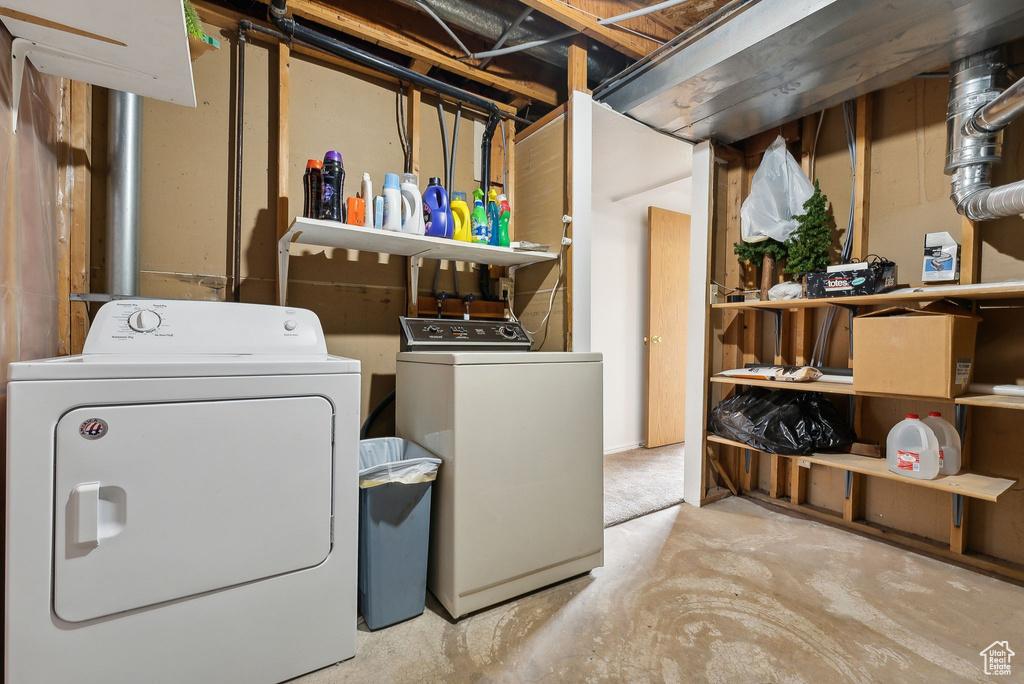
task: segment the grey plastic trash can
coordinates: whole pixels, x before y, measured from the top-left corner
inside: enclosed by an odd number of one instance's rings
[[[359,495],[358,608],[368,628],[375,630],[421,615],[425,607],[427,565],[429,538],[431,486],[442,461],[421,446],[401,438],[389,437],[361,441],[359,452]]]

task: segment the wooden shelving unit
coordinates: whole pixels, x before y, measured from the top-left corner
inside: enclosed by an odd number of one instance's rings
[[[302,244],[411,257],[411,270],[418,275],[419,260],[425,258],[511,267],[515,268],[558,258],[559,251],[545,252],[514,250],[510,248],[464,242],[441,238],[368,228],[330,221],[298,217],[290,224],[288,231],[278,240],[278,281],[280,304],[285,303],[291,244]],[[415,304],[415,281],[412,296]]]
[[[868,535],[1024,582],[1024,567],[1013,554],[998,559],[979,550],[1003,545],[990,537],[997,531],[970,524],[980,538],[971,549],[968,531],[969,509],[977,508],[1000,526],[1019,525],[1017,478],[1024,478],[1009,455],[1021,450],[1014,444],[1007,445],[1007,454],[973,454],[976,443],[991,449],[992,434],[977,432],[979,422],[991,430],[990,410],[1024,410],[1024,397],[971,393],[952,399],[857,392],[851,383],[828,381],[797,383],[716,375],[721,370],[738,369],[751,362],[778,365],[808,363],[814,350],[815,313],[834,308],[844,309],[850,320],[859,313],[888,306],[918,306],[946,298],[976,310],[1024,308],[1024,280],[978,285],[981,240],[978,226],[963,222],[961,282],[969,286],[925,286],[887,294],[815,299],[707,303],[707,333],[709,340],[702,377],[706,392],[701,408],[705,420],[717,401],[727,397],[736,387],[753,386],[776,390],[817,392],[848,399],[851,426],[871,439],[884,438],[884,426],[897,401],[928,402],[951,414],[963,441],[963,473],[928,481],[905,478],[889,471],[884,460],[859,455],[818,453],[796,457],[761,452],[734,441],[695,431],[700,437],[702,502],[707,503],[728,491]],[[754,290],[762,280],[757,270],[738,264],[730,246],[741,241],[741,208],[764,147],[750,139],[739,149],[716,145],[715,187],[721,188],[712,203],[713,220],[709,242],[726,253],[709,255],[709,284],[733,290]],[[870,168],[870,137],[870,130],[859,125],[870,120],[870,96],[858,97],[855,214],[852,228],[853,256],[863,258],[868,254]],[[800,160],[809,174],[810,146],[819,120],[812,115],[801,122],[798,133]],[[1004,350],[1016,340],[992,340],[993,331],[980,331],[979,353],[987,353],[996,344],[1002,345],[1002,358],[1018,358]],[[819,468],[843,473],[842,479],[813,475]],[[979,462],[992,463],[993,474],[979,472]],[[935,491],[949,497],[945,506],[936,503]],[[997,325],[1008,318],[1003,311],[993,317]],[[948,519],[948,538],[943,532],[943,518]],[[906,497],[906,502],[894,503],[889,497]],[[898,510],[910,508],[905,522]],[[774,350],[764,343],[774,335]]]
[[[904,477],[889,470],[885,459],[846,453],[816,453],[808,455],[779,455],[760,451],[742,443],[709,433],[707,437],[707,441],[744,449],[748,449],[772,456],[797,460],[849,472],[896,481],[910,485],[933,489],[970,498],[974,498],[995,502],[1004,493],[1016,484],[1016,480],[970,472],[963,472],[949,476],[940,476],[932,480],[923,480]]]

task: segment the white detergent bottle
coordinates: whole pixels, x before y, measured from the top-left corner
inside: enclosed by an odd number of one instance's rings
[[[952,424],[942,418],[941,412],[930,412],[927,418],[923,419],[923,423],[932,429],[939,442],[940,448],[940,475],[954,475],[958,473],[961,467],[961,440],[959,434]]]
[[[363,173],[362,175],[360,195],[364,201],[365,205],[363,226],[370,228],[374,227],[373,194],[371,177],[369,173]]]
[[[402,228],[402,198],[399,183],[398,175],[393,173],[386,173],[383,187],[384,207],[384,214],[383,229],[397,232],[401,232]]]
[[[896,424],[890,431],[887,438],[886,456],[888,468],[893,472],[903,476],[918,479],[933,479],[939,474],[939,442],[933,430],[923,423],[917,414],[907,414],[906,419]]]
[[[403,218],[402,231],[406,233],[421,235],[425,234],[425,227],[422,208],[423,204],[422,194],[419,189],[416,174],[406,173],[402,175],[401,191],[405,207]]]

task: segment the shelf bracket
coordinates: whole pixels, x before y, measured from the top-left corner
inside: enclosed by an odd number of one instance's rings
[[[410,299],[413,306],[418,306],[418,293],[419,275],[422,257],[416,255],[409,257],[409,275]]]
[[[774,330],[775,342],[775,352],[776,356],[781,356],[781,341],[782,331],[783,309],[765,309],[765,311],[773,315],[775,326]]]
[[[952,493],[952,498],[954,525],[956,528],[960,528],[962,523],[964,496],[963,494]]]
[[[965,441],[966,430],[968,411],[968,406],[961,404],[955,404],[955,426],[961,441],[962,445]]]
[[[844,473],[845,495],[845,499],[849,500],[851,498],[853,483],[853,472],[848,470],[847,469]]]
[[[751,459],[751,449],[745,449],[745,472],[749,474],[750,473]]]

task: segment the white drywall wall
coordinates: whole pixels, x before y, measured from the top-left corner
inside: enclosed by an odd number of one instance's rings
[[[590,350],[604,353],[604,446],[606,453],[634,448],[643,441],[645,420],[646,350],[643,339],[647,333],[648,207],[653,206],[690,214],[691,144],[666,135],[595,103],[591,116],[592,142],[590,225],[591,274],[590,279]],[[574,291],[574,316],[580,292]],[[578,220],[574,222],[574,232],[581,228]]]

